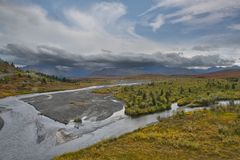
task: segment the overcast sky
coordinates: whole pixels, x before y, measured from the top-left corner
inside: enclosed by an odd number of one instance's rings
[[[134,63],[139,66],[153,63],[177,67],[199,67],[226,66],[235,64],[239,64],[240,52],[240,0],[141,0],[137,1],[133,0],[50,0],[0,0],[0,58],[11,61],[20,65],[49,64],[65,67],[90,67],[95,66],[100,67],[115,66]]]

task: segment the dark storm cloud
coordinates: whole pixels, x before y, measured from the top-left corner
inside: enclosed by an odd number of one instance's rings
[[[73,57],[75,56],[68,57],[69,53],[68,54],[65,50],[50,46],[38,46],[34,49],[32,49],[22,46],[14,44],[9,44],[0,50],[0,54],[13,57],[13,62],[17,64],[27,65],[44,64],[59,65],[74,66],[74,65],[78,60],[82,58],[81,56]]]
[[[182,54],[178,53],[172,53],[164,54],[159,52],[154,54],[148,55],[150,54],[122,53],[121,55],[105,54],[100,55],[93,57],[89,57],[85,59],[89,62],[95,63],[98,64],[104,63],[103,64],[114,67],[121,67],[125,68],[140,67],[158,65],[166,66],[171,67],[179,67],[183,68],[190,67],[206,67],[223,66],[227,66],[231,65],[236,61],[232,60],[229,60],[223,59],[218,55],[208,55],[206,56],[200,55],[189,58],[184,57]]]
[[[49,65],[62,68],[82,68],[87,69],[94,70],[106,67],[134,68],[141,67],[156,66],[179,67],[183,68],[192,67],[205,67],[224,66],[228,66],[233,64],[235,60],[229,60],[223,59],[218,55],[206,55],[208,56],[200,55],[189,58],[183,56],[183,54],[177,53],[172,53],[164,54],[160,52],[152,54],[138,53],[123,53],[119,54],[109,53],[104,53],[95,55],[87,56],[81,56],[71,53],[59,48],[50,46],[39,46],[34,49],[32,49],[22,46],[14,44],[8,44],[0,50],[0,55],[15,57],[11,60],[16,64],[27,65],[34,65],[38,64],[43,65]]]

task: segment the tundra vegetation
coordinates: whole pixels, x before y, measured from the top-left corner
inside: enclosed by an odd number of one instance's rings
[[[61,79],[54,76],[50,76],[34,72],[19,71],[19,72],[9,75],[3,76],[5,77],[0,77],[0,98],[22,94],[37,93],[41,92],[56,91],[60,90],[73,89],[86,87],[96,85],[100,85],[108,83],[112,83],[111,81],[93,80],[73,81],[65,79]]]
[[[185,113],[184,112],[178,113],[174,116],[166,119],[161,120],[161,122],[119,137],[120,138],[109,139],[82,150],[72,153],[68,153],[55,158],[55,160],[104,160],[108,159],[123,160],[134,160],[157,159],[165,160],[169,159],[173,160],[186,159],[192,159],[199,160],[206,159],[210,160],[221,159],[230,159],[234,160],[239,159],[240,155],[240,106],[221,106],[219,107],[215,107],[209,110],[201,110],[193,112]]]
[[[24,71],[7,62],[3,61],[0,58],[0,98],[22,94],[23,94],[52,91],[71,89],[86,87],[95,85],[99,85],[112,83],[115,81],[111,80],[95,79],[73,80],[69,80],[65,78],[59,78],[55,76],[51,76],[31,71]]]
[[[165,79],[152,82],[152,83],[133,86],[120,86],[109,88],[100,89],[93,92],[103,94],[113,94],[116,98],[125,102],[125,113],[132,116],[137,116],[143,114],[151,113],[170,109],[172,103],[176,102],[180,106],[197,107],[204,106],[208,106],[213,104],[217,101],[222,100],[232,100],[240,99],[240,81],[238,78],[220,79],[189,78],[165,78]]]

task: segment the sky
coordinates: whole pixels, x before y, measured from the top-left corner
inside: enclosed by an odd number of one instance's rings
[[[0,0],[0,58],[9,61],[13,62],[17,65],[50,65],[60,69],[76,68],[93,69],[91,70],[108,67],[142,67],[154,64],[162,65],[170,67],[204,67],[223,66],[240,65],[240,0],[132,0],[22,0]]]

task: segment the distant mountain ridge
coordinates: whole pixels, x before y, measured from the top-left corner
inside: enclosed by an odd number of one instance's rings
[[[205,78],[236,78],[236,77],[240,78],[240,69],[226,69],[228,70],[223,70],[215,72],[208,73],[197,75],[194,77]]]
[[[179,76],[186,75],[203,78],[223,78],[240,77],[240,66],[222,67],[213,67],[206,69],[195,69],[177,68],[161,66],[156,66],[140,68],[104,68],[97,70],[92,71],[79,68],[77,68],[62,70],[54,66],[48,65],[35,65],[33,66],[26,66],[20,69],[25,70],[34,71],[46,74],[60,77],[60,79],[65,77],[68,78],[79,79],[77,78],[104,77],[117,77],[146,75],[160,75],[164,76],[165,75],[169,76],[170,75],[174,75]],[[7,62],[0,59],[0,72],[1,76],[14,75],[22,71],[18,68],[17,68],[12,64]]]
[[[92,73],[91,76],[99,75],[102,76],[115,76],[130,75],[149,74],[153,74],[172,75],[197,75],[202,74],[211,73],[219,71],[230,70],[240,70],[240,67],[238,66],[226,67],[212,67],[208,69],[194,69],[178,68],[174,68],[162,66],[156,66],[158,67],[153,67],[137,68],[133,69],[115,68],[107,68],[101,69]]]
[[[109,68],[103,68],[96,70],[88,70],[80,68],[71,68],[64,70],[58,68],[54,66],[38,65],[39,66],[34,65],[36,66],[27,66],[22,69],[27,70],[31,70],[44,73],[46,74],[53,75],[61,77],[76,78],[81,77],[85,77],[106,76],[112,77],[121,76],[130,76],[134,75],[151,74],[172,75],[197,75],[211,73],[220,71],[231,70],[240,70],[240,66],[222,67],[213,67],[206,69],[192,69],[182,68],[172,67],[158,66],[154,66],[139,68],[119,68],[115,67]]]

